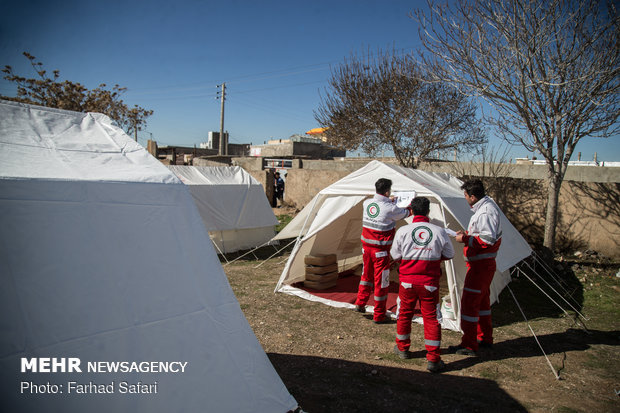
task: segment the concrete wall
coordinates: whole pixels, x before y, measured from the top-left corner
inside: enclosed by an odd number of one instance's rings
[[[227,166],[231,166],[231,158],[227,156],[212,156],[210,157],[194,158],[191,165],[196,166],[216,167]]]
[[[316,143],[298,142],[286,141],[278,144],[262,145],[253,145],[252,149],[260,148],[262,157],[270,157],[274,158],[281,157],[304,156],[320,158],[322,154],[322,145]]]
[[[570,250],[580,249],[581,250],[590,249],[611,257],[620,258],[620,183],[581,182],[570,181],[563,184],[560,200],[560,222],[558,236],[560,244]]]
[[[273,143],[266,145],[254,145],[250,147],[252,151],[260,150],[260,156],[273,158],[286,157],[294,157],[292,156],[322,159],[346,156],[346,151],[338,148],[327,146],[323,144],[315,142],[303,142],[287,140],[280,143]]]
[[[324,170],[345,171],[349,173],[361,168],[371,161],[368,159],[358,159],[339,158],[332,160],[303,160],[301,164],[301,168],[308,170]]]
[[[231,163],[235,166],[239,166],[249,172],[256,171],[261,171],[262,169],[263,161],[262,157],[240,157],[238,158],[233,158]]]
[[[437,172],[446,172],[456,176],[484,176],[493,175],[524,179],[546,179],[548,173],[548,169],[546,165],[540,165],[496,164],[487,164],[483,165],[474,163],[433,162],[435,163],[422,163],[419,168],[423,170]],[[569,166],[565,175],[565,181],[598,182],[602,183],[607,182],[620,182],[620,167],[573,166]]]
[[[284,201],[288,204],[300,210],[321,190],[342,178],[353,171],[333,170],[303,169],[291,169],[287,171],[285,192],[284,197]]]
[[[558,223],[556,229],[556,244],[559,251],[593,250],[609,257],[620,258],[620,183],[612,183],[565,181],[562,186],[559,200]],[[545,180],[539,180],[512,178],[483,178],[488,194],[493,197],[512,223],[532,245],[543,245],[547,197],[547,186]]]

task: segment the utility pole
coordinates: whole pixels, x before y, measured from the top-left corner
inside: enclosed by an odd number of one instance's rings
[[[220,94],[221,102],[221,110],[220,125],[219,146],[219,150],[218,155],[227,155],[227,145],[224,133],[224,110],[225,94],[226,86],[225,82],[217,86],[221,88],[221,96]]]

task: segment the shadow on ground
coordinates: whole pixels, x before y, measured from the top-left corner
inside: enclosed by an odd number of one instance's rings
[[[225,254],[218,254],[221,263],[224,264],[228,261],[238,260],[245,261],[260,261],[272,258],[276,258],[291,252],[294,246],[295,238],[282,240],[278,244],[262,246],[256,249],[239,251]]]
[[[310,413],[321,412],[408,412],[489,412],[489,406],[501,406],[503,411],[526,412],[526,409],[491,380],[451,375],[433,374],[423,371],[371,365],[363,363],[318,357],[269,353],[268,356],[289,391],[295,398],[303,410]]]
[[[513,280],[500,294],[498,302],[492,306],[493,318],[493,326],[498,327],[524,321],[523,313],[530,320],[541,318],[558,318],[566,316],[565,311],[577,321],[577,313],[582,311],[584,299],[583,286],[567,262],[562,263],[550,260],[545,264],[528,259],[520,264],[521,271],[513,270]]]
[[[603,345],[620,346],[620,331],[606,331],[569,329],[564,332],[537,336],[540,343],[547,355],[576,351],[583,351],[588,349],[593,345]],[[516,358],[538,357],[542,354],[540,348],[531,336],[527,336],[495,343],[492,349],[480,349],[478,357],[466,357],[447,364],[447,371],[453,371],[465,369],[482,362],[495,361]],[[561,365],[559,373],[561,374],[563,367]],[[449,353],[442,348],[442,352]]]

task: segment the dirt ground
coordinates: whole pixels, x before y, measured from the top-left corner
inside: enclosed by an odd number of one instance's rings
[[[476,412],[480,411],[551,412],[620,412],[620,359],[619,355],[620,279],[617,275],[620,265],[610,260],[581,260],[561,257],[554,264],[558,274],[570,280],[564,285],[580,311],[586,318],[587,331],[576,321],[574,310],[565,315],[526,278],[518,277],[510,285],[550,361],[550,367],[508,289],[503,290],[499,303],[493,306],[495,344],[492,349],[481,351],[478,357],[443,354],[448,369],[439,375],[426,372],[422,325],[413,324],[412,335],[413,360],[400,360],[393,352],[396,324],[374,325],[369,315],[332,307],[273,291],[291,249],[265,261],[276,249],[267,247],[223,267],[242,309],[262,346],[288,389],[305,412]],[[460,333],[442,330],[442,351],[459,342]]]

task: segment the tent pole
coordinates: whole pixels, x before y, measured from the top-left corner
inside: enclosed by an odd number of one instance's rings
[[[570,315],[565,310],[555,301],[539,286],[524,272],[521,269],[520,272],[538,288],[557,306],[568,316]],[[561,299],[579,316],[585,320],[585,317],[575,308],[560,294],[550,285],[542,278],[541,278]],[[535,273],[536,273],[532,267],[525,261],[526,266]],[[584,322],[580,320],[583,326],[587,332],[587,328],[584,323]]]
[[[453,311],[457,321],[460,319],[461,305],[461,297],[458,291],[458,287],[456,277],[453,258],[449,260],[451,272],[454,296],[456,299],[456,307],[453,306]],[[443,203],[440,203],[441,211],[444,223],[446,222],[446,217],[444,208]],[[459,331],[463,332],[462,331],[459,323]],[[452,294],[450,294],[451,298],[452,303]]]
[[[543,353],[548,364],[557,380],[560,380],[560,376],[556,371],[549,359],[544,350],[538,339],[529,322],[517,300],[512,290],[508,284],[507,287],[513,298],[516,304],[527,324],[529,329],[538,345]]]

